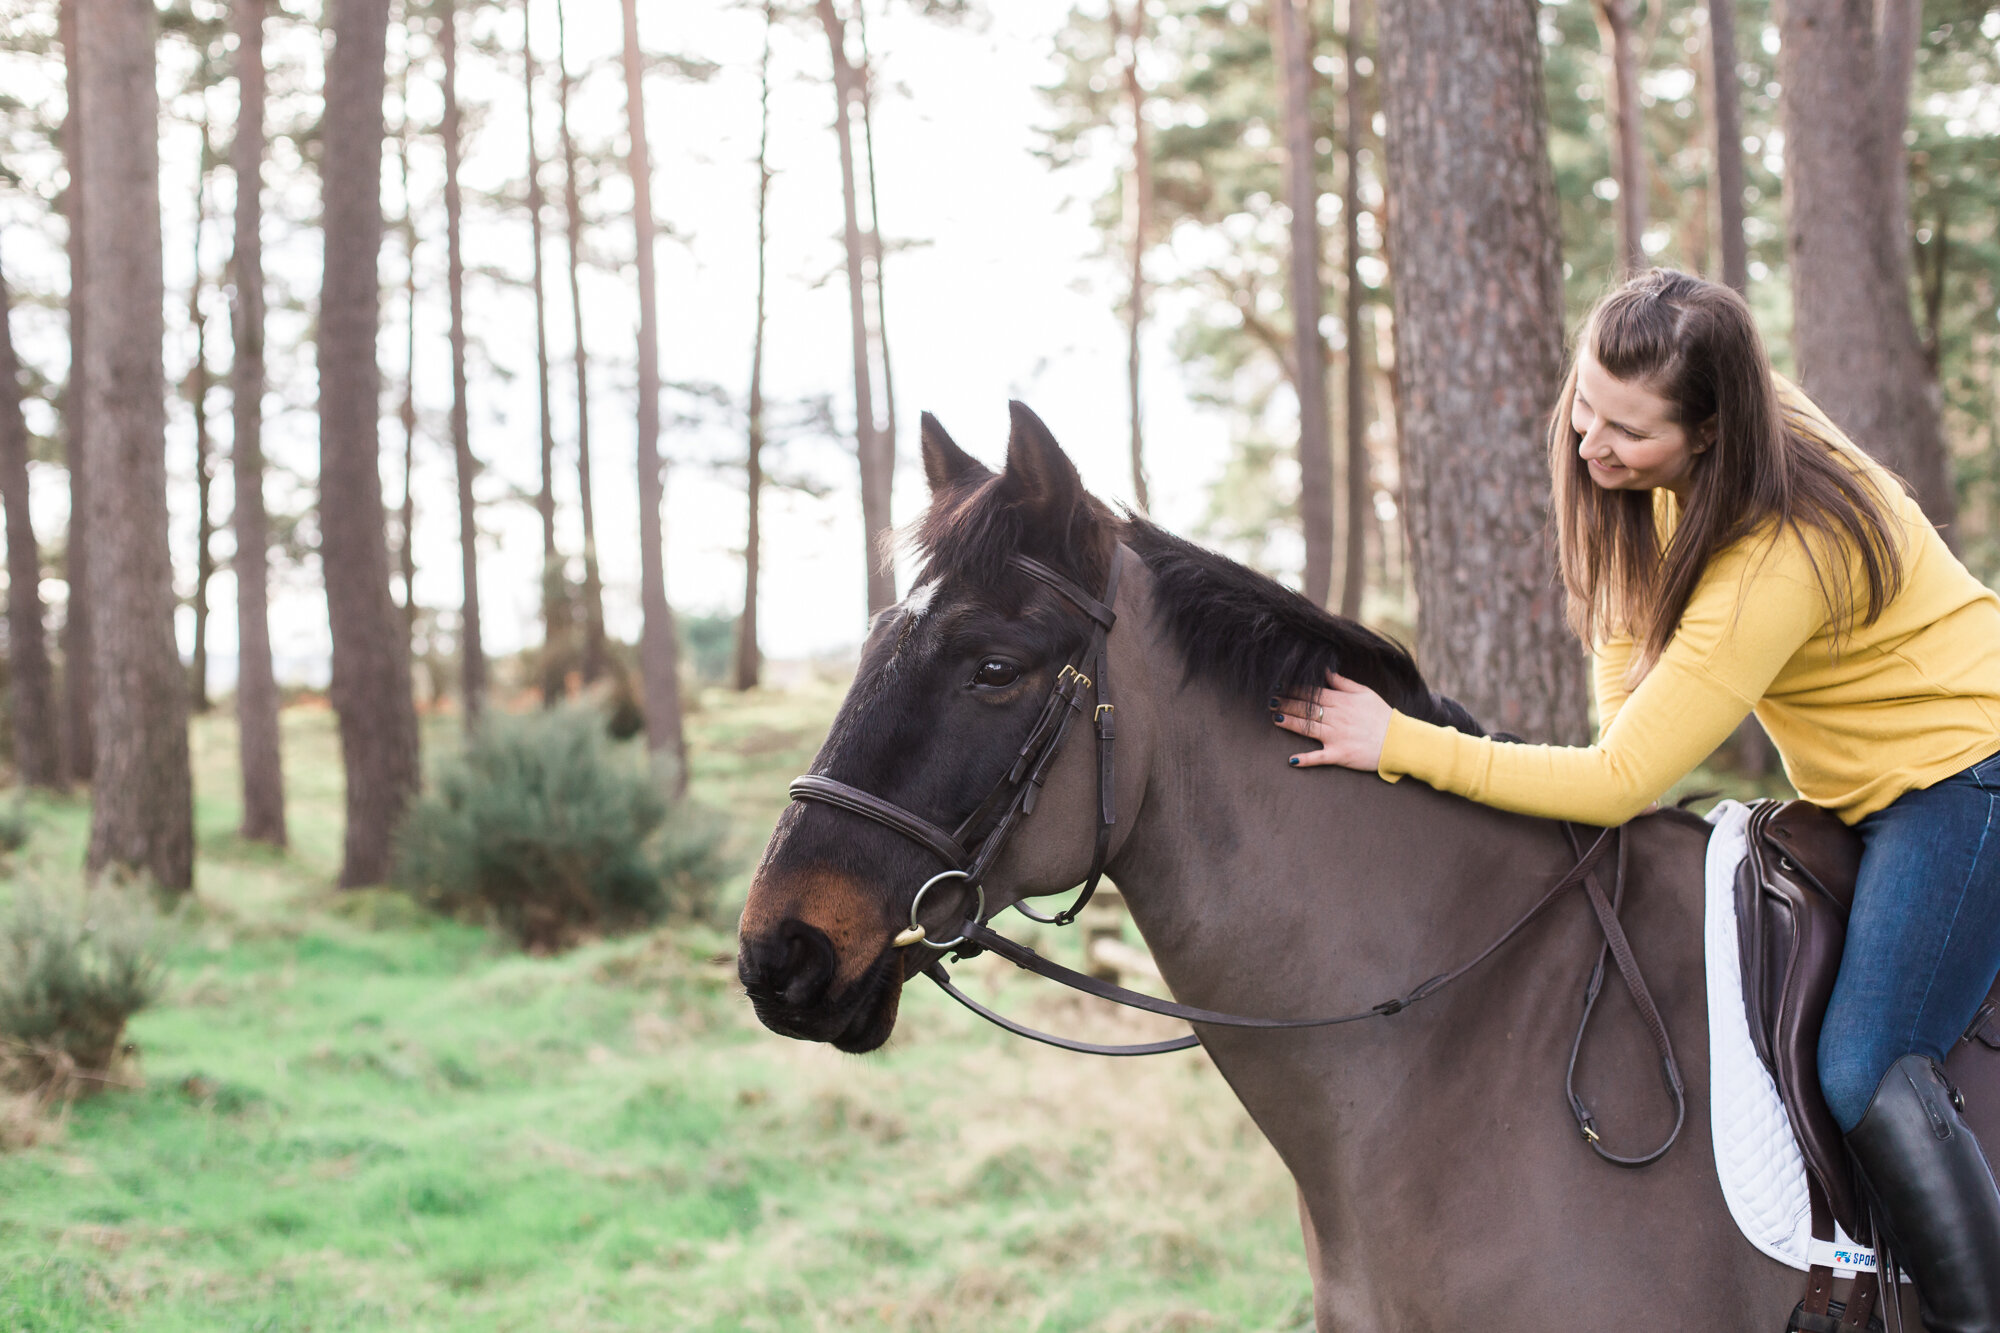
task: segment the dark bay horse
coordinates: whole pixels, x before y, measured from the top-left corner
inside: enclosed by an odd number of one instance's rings
[[[1357,624],[1324,614],[1278,584],[1095,501],[1040,420],[1016,403],[1005,469],[996,475],[966,454],[926,415],[922,451],[933,500],[916,536],[926,561],[917,591],[874,623],[855,680],[812,769],[951,828],[1006,774],[1060,670],[1091,628],[1076,608],[1009,562],[1026,554],[1088,589],[1102,589],[1115,547],[1125,550],[1109,664],[1117,715],[1116,822],[1107,865],[1176,998],[1238,1015],[1311,1016],[1361,1007],[1470,958],[1575,862],[1562,827],[1351,770],[1288,768],[1297,740],[1269,725],[1266,697],[1314,684],[1335,667],[1414,715],[1471,728],[1463,710],[1428,691],[1404,650]],[[1599,939],[1586,900],[1572,893],[1458,985],[1401,1014],[1354,1026],[1284,1033],[1203,1028],[1203,1046],[1295,1177],[1320,1330],[1782,1329],[1804,1277],[1761,1255],[1737,1234],[1716,1181],[1709,1127],[1701,884],[1706,832],[1672,812],[1634,822],[1623,919],[1682,1061],[1689,1107],[1686,1131],[1666,1158],[1636,1171],[1608,1166],[1581,1142],[1563,1100],[1563,1072]],[[918,887],[942,869],[934,854],[889,829],[827,804],[794,803],[781,818],[753,882],[741,925],[739,974],[762,1022],[779,1033],[865,1053],[891,1036],[903,984],[938,955],[928,946],[893,947]],[[1090,742],[1076,739],[1055,760],[1038,807],[985,878],[987,913],[1078,884],[1091,861],[1098,783]],[[1633,1004],[1613,979],[1579,1066],[1579,1084],[1614,1150],[1652,1147],[1672,1124],[1658,1063]],[[931,938],[958,918],[940,905]]]

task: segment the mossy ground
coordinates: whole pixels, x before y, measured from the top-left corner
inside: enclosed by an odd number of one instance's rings
[[[832,715],[834,688],[791,693],[708,694],[690,719],[695,796],[730,817],[735,874],[718,918],[530,959],[483,930],[425,917],[394,893],[335,891],[341,776],[330,713],[300,706],[284,716],[293,848],[281,855],[239,841],[234,728],[219,714],[195,722],[199,891],[174,921],[166,997],[131,1025],[143,1086],[78,1102],[55,1141],[0,1157],[0,1330],[658,1329],[663,1330],[1227,1330],[1309,1328],[1308,1286],[1288,1177],[1200,1053],[1115,1064],[1048,1050],[999,1035],[923,988],[911,988],[891,1047],[863,1059],[779,1038],[758,1027],[735,986],[730,924],[758,847]],[[83,801],[32,801],[32,840],[6,864],[8,880],[74,881],[88,818]],[[964,970],[1028,1020],[1113,1039],[1160,1032],[973,963]],[[454,743],[452,719],[430,721],[429,754]]]

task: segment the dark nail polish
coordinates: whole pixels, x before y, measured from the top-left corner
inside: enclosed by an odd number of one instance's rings
[[[1290,765],[1295,767],[1299,765],[1300,761],[1298,757],[1289,757],[1288,762]]]
[[[1282,723],[1284,714],[1275,711],[1270,714],[1272,722],[1277,723]]]
[[[1275,695],[1267,700],[1267,706],[1272,709],[1277,709],[1281,705],[1279,700]]]

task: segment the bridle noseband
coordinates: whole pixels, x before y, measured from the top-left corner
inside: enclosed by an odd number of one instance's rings
[[[1098,816],[1091,865],[1079,896],[1062,912],[1045,917],[1022,902],[1014,906],[1032,920],[1060,926],[1072,923],[1091,899],[1102,876],[1115,820],[1115,708],[1108,696],[1108,636],[1117,619],[1112,607],[1117,595],[1124,551],[1114,544],[1102,600],[1092,596],[1072,580],[1026,555],[1011,555],[1008,564],[1068,599],[1094,623],[1080,651],[1061,669],[1041,713],[1007,773],[971,813],[951,832],[896,804],[823,775],[809,774],[794,779],[789,788],[791,799],[821,802],[871,820],[926,848],[944,862],[948,869],[925,883],[911,903],[910,928],[897,937],[899,947],[926,939],[917,914],[928,891],[940,882],[955,879],[978,895],[978,905],[967,919],[969,925],[983,924],[984,878],[1024,818],[1033,813],[1048,772],[1077,718],[1088,707],[1097,738]],[[967,942],[963,931],[957,940],[931,946],[946,949]]]
[[[1622,829],[1602,829],[1586,847],[1575,825],[1563,825],[1577,861],[1536,903],[1468,961],[1369,1008],[1327,1017],[1288,1019],[1245,1017],[1159,999],[1066,968],[986,926],[985,875],[1038,800],[1042,785],[1089,693],[1091,719],[1097,735],[1098,807],[1094,848],[1088,875],[1077,898],[1061,912],[1045,917],[1018,900],[1013,906],[1034,921],[1060,926],[1072,923],[1091,899],[1103,873],[1115,820],[1114,779],[1115,708],[1108,698],[1108,644],[1124,551],[1115,543],[1101,601],[1064,575],[1024,555],[1009,556],[1009,564],[1072,602],[1094,625],[1079,653],[1060,670],[1047,702],[1007,773],[969,815],[951,831],[882,798],[820,774],[803,775],[789,785],[791,799],[820,802],[867,818],[930,850],[948,866],[921,885],[910,906],[910,926],[893,939],[898,948],[924,944],[957,960],[989,950],[1017,966],[1097,998],[1194,1023],[1262,1030],[1320,1029],[1392,1015],[1442,990],[1484,962],[1569,889],[1582,888],[1603,934],[1569,1061],[1565,1091],[1582,1136],[1596,1154],[1614,1165],[1637,1168],[1661,1158],[1676,1141],[1686,1119],[1685,1087],[1668,1035],[1619,920],[1627,864]],[[1645,1023],[1659,1058],[1676,1121],[1664,1141],[1651,1151],[1627,1158],[1605,1148],[1593,1117],[1574,1086],[1578,1056],[1610,963],[1614,962]],[[1019,1024],[972,1000],[952,983],[940,956],[922,970],[955,1001],[1009,1032],[1074,1052],[1117,1056],[1159,1054],[1198,1046],[1198,1036],[1127,1045],[1101,1045],[1060,1037]],[[931,942],[917,915],[933,886],[956,879],[976,895],[955,939]],[[1597,874],[1607,860],[1613,864],[1613,891],[1606,895]]]

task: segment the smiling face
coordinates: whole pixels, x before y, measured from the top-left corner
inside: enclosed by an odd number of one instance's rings
[[[1571,424],[1579,438],[1578,449],[1593,482],[1602,489],[1639,491],[1666,488],[1684,501],[1698,457],[1709,447],[1714,427],[1692,432],[1674,419],[1673,404],[1643,384],[1612,377],[1586,349],[1578,351],[1575,390],[1571,404]]]

